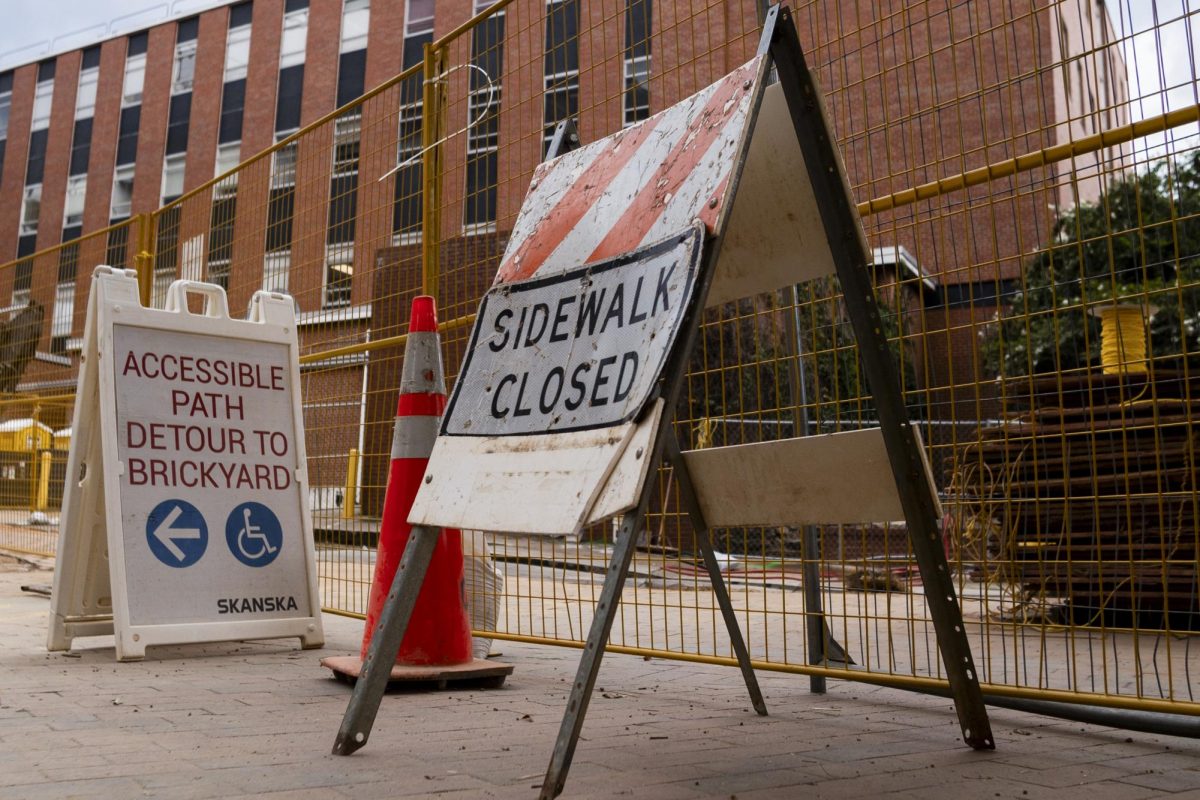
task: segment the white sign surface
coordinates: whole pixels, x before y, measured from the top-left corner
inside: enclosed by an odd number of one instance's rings
[[[456,383],[443,426],[443,434],[483,436],[558,433],[617,425],[633,420],[641,413],[661,372],[690,301],[702,251],[703,227],[697,226],[682,234],[630,254],[570,271],[494,288],[483,299],[461,375]]]
[[[296,444],[287,345],[163,331],[128,325],[115,325],[113,340],[120,485],[126,571],[138,577],[129,586],[131,623],[309,616],[304,545],[295,476]]]
[[[141,659],[152,645],[298,636],[306,649],[323,645],[300,404],[298,354],[293,300],[283,294],[256,292],[245,320],[230,319],[223,288],[180,280],[170,285],[164,310],[142,307],[135,273],[103,266],[96,268],[89,298],[65,490],[48,639],[49,650],[67,650],[76,637],[115,634],[117,660]],[[199,314],[190,309],[197,296],[203,300]]]

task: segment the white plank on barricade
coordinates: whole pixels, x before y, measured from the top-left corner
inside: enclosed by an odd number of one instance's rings
[[[306,648],[323,645],[299,389],[298,351],[293,305],[289,296],[256,292],[247,321],[229,319],[224,291],[216,285],[179,281],[170,286],[166,310],[142,307],[134,273],[100,266],[93,275],[68,468],[48,641],[49,650],[68,649],[77,636],[114,633],[118,660],[140,659],[151,645],[297,636]],[[198,294],[204,311],[192,314],[187,301]]]
[[[739,189],[735,197],[718,264],[706,303],[712,306],[833,274],[835,266],[811,184],[808,180],[797,180],[796,176],[806,174],[806,166],[796,138],[781,85],[774,84],[766,88],[754,129]]]
[[[683,452],[705,519],[710,526],[844,524],[904,521],[904,513],[881,430],[875,428]]]

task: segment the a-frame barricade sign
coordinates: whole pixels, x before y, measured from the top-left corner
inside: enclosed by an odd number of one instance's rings
[[[51,607],[48,650],[67,650],[77,637],[114,634],[117,660],[143,659],[147,646],[297,636],[306,649],[323,645],[299,389],[298,350],[293,299],[277,293],[256,292],[246,320],[230,319],[224,290],[217,285],[180,281],[170,285],[165,310],[143,307],[135,272],[99,266],[94,273],[89,297]],[[201,309],[192,313],[189,298]]]
[[[812,75],[808,71],[789,12],[776,6],[767,14],[760,51],[751,61],[695,95],[615,135],[568,151],[563,146],[536,170],[499,269],[496,285],[482,302],[470,345],[410,518],[415,527],[366,663],[335,741],[334,753],[351,754],[367,741],[386,683],[387,669],[403,634],[437,526],[568,535],[614,515],[623,515],[606,577],[540,797],[549,799],[561,793],[655,483],[651,477],[664,460],[671,464],[753,705],[761,715],[766,709],[708,535],[709,527],[905,520],[965,741],[975,748],[993,748],[990,726],[940,536],[938,501],[917,431],[908,419],[871,286],[867,243]],[[880,428],[683,453],[671,425],[704,308],[833,274],[839,278],[879,418]]]

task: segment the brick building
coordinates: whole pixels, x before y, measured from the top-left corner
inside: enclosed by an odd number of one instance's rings
[[[70,390],[81,333],[88,275],[96,262],[132,266],[131,227],[96,238],[88,234],[167,204],[422,60],[422,49],[491,5],[487,0],[246,0],[213,7],[22,64],[0,64],[0,262],[16,262],[0,274],[0,305],[14,310],[36,301],[46,309],[44,332],[19,390],[32,393]],[[913,0],[863,5],[814,0],[793,3],[803,43],[825,91],[857,200],[873,198],[1126,123],[1125,70],[1104,4],[1098,0],[1064,0],[1056,4],[950,4]],[[224,282],[237,309],[255,288],[285,289],[295,295],[306,352],[399,333],[420,267],[420,164],[411,164],[380,181],[399,161],[420,151],[420,80],[400,84],[385,102],[370,102],[160,217],[155,231],[155,294],[180,275]],[[474,254],[446,291],[447,303],[464,314],[482,291],[554,121],[573,116],[588,141],[666,107],[747,60],[757,46],[756,0],[516,0],[450,49],[451,63],[471,62],[496,77],[502,90],[487,123],[445,143],[441,225],[443,271],[455,275],[454,253]],[[907,268],[934,281],[938,290],[920,313],[931,413],[965,420],[978,417],[976,334],[1019,274],[1022,255],[1046,243],[1056,210],[1097,196],[1100,175],[1121,152],[1094,156],[867,217],[871,245],[907,255]],[[365,355],[327,362],[305,373],[313,485],[340,486],[349,447],[386,454],[393,376]],[[485,103],[485,90],[472,72],[450,78],[447,130],[459,130]],[[34,254],[75,240],[46,258]]]

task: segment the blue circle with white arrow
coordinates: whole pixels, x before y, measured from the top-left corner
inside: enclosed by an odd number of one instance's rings
[[[208,542],[208,530],[204,517],[196,507],[183,500],[172,499],[161,502],[148,514],[146,526],[147,541],[151,551],[158,560],[170,567],[183,568],[195,564],[205,553]]]

